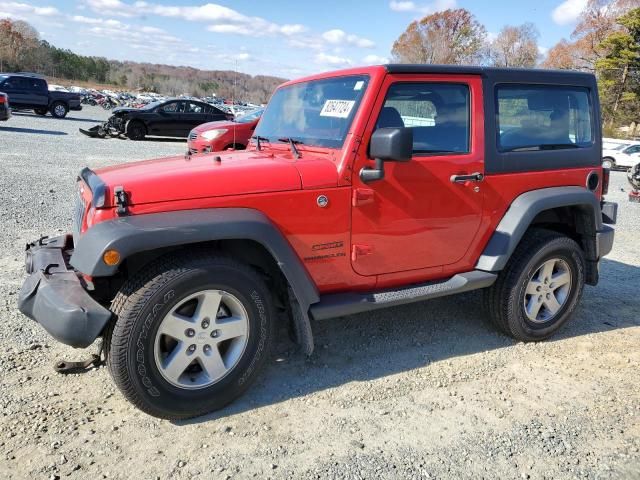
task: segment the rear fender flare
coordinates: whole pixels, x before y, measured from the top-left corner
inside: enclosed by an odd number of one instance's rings
[[[603,230],[600,204],[597,197],[593,192],[577,186],[569,186],[539,189],[526,192],[517,197],[506,212],[478,260],[475,268],[481,270],[492,272],[500,271],[504,268],[518,244],[536,216],[542,211],[560,207],[577,207],[592,220],[592,224],[588,226],[589,239],[593,238],[593,248],[596,252],[596,232]]]

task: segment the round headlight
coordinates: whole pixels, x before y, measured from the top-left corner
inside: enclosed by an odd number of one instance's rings
[[[228,131],[225,129],[215,129],[213,130],[206,131],[201,134],[201,137],[205,138],[207,140],[212,140],[219,137]]]

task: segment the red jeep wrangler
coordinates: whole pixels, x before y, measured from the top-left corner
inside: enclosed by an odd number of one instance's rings
[[[72,234],[37,241],[27,248],[27,277],[19,298],[20,310],[43,326],[55,339],[75,347],[87,347],[101,335],[113,380],[130,401],[149,414],[170,419],[188,418],[221,408],[242,393],[253,382],[269,356],[278,314],[284,314],[304,352],[313,353],[312,320],[319,320],[483,288],[486,311],[499,329],[520,341],[541,341],[559,329],[576,309],[585,284],[597,285],[599,260],[612,249],[616,204],[604,202],[609,173],[601,168],[601,127],[596,81],[591,73],[422,65],[388,65],[337,71],[289,82],[276,89],[247,150],[192,157],[175,157],[80,172]]]

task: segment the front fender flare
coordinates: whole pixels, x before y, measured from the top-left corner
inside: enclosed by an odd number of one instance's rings
[[[128,216],[100,223],[88,229],[78,240],[70,261],[71,265],[81,272],[94,277],[104,277],[116,274],[118,266],[108,266],[102,260],[103,252],[110,249],[118,250],[123,260],[135,254],[168,247],[185,245],[217,240],[231,240],[235,239],[252,240],[260,244],[271,254],[287,280],[303,313],[297,321],[307,322],[304,328],[310,330],[308,314],[309,306],[319,301],[319,293],[315,284],[299,258],[289,243],[275,225],[261,212],[253,209],[239,208],[218,208],[180,211]],[[311,354],[313,346],[312,341],[303,346],[306,353]]]

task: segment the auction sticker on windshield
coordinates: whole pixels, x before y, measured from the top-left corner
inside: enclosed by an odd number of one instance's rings
[[[330,99],[325,101],[325,103],[320,113],[320,116],[340,118],[348,118],[349,115],[356,101],[350,100],[338,100]]]

